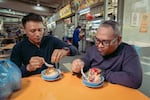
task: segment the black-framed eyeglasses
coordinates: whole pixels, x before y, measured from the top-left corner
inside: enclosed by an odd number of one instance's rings
[[[117,39],[117,37],[113,38],[115,39],[109,40],[101,40],[96,37],[95,38],[94,40],[96,45],[99,45],[100,43],[104,46],[109,46],[114,43]]]

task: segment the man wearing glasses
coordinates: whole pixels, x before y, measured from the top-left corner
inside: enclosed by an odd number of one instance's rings
[[[104,75],[106,81],[110,82],[114,84],[118,84],[132,88],[138,88],[141,86],[142,80],[142,71],[141,66],[138,55],[133,47],[133,46],[130,45],[121,41],[121,34],[119,25],[117,22],[111,20],[105,21],[99,26],[95,38],[95,45],[91,47],[88,48],[84,56],[79,59],[75,59],[72,63],[72,72],[79,73],[82,67],[85,72],[88,71],[90,68],[95,67],[101,69],[101,74]]]

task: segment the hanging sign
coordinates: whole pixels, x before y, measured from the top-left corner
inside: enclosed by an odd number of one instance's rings
[[[90,8],[88,6],[88,8],[81,10],[78,12],[80,16],[81,15],[82,15],[90,12]]]
[[[59,11],[60,18],[63,18],[68,16],[72,14],[71,9],[71,7],[69,3],[68,5],[67,5]]]

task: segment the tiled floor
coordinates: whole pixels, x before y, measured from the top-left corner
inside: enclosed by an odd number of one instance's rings
[[[143,92],[145,94],[150,97],[150,84],[149,86],[150,82],[150,58],[149,60],[141,59],[141,62],[143,70],[143,82],[141,88],[139,90]]]
[[[71,71],[71,67],[67,67],[67,66],[71,66],[72,61],[75,59],[80,57],[82,55],[78,55],[74,56],[68,56],[63,58],[60,62],[60,69],[67,72],[70,71]]]
[[[142,86],[138,89],[146,95],[150,97],[150,84],[149,86],[150,82],[150,66],[148,65],[146,65],[142,63],[143,71],[143,81]],[[60,63],[60,69],[67,72],[68,70],[69,72],[71,68],[69,67],[64,67],[67,66],[72,66],[70,64],[73,60],[74,59],[78,58],[82,55],[76,55],[78,56],[67,57],[63,58]]]

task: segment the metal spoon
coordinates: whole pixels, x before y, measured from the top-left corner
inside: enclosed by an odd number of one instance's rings
[[[81,73],[85,79],[89,79],[88,78],[83,71],[83,67],[81,70]]]
[[[58,68],[59,70],[59,62],[55,63],[54,64],[57,70]]]
[[[45,60],[44,64],[48,67],[54,67],[54,65],[50,64],[48,64]]]

